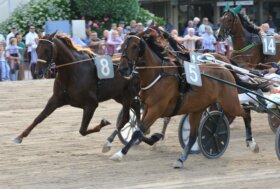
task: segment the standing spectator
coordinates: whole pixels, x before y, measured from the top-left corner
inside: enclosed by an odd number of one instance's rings
[[[211,33],[213,31],[210,25],[209,24],[208,18],[206,17],[204,17],[201,25],[200,25],[198,29],[199,35],[199,36],[203,36],[203,33],[204,35],[206,31],[204,30],[206,30],[205,27],[208,26],[209,26]]]
[[[268,23],[265,23],[261,25],[260,35],[261,33],[261,35],[270,36],[274,36],[274,38],[278,40],[280,39],[280,35],[270,30],[270,27]]]
[[[265,22],[266,24],[267,22],[269,26],[269,30],[272,32],[276,32],[276,27],[273,21],[273,19],[272,15],[269,15],[267,20]]]
[[[15,35],[17,32],[16,26],[14,25],[11,26],[11,31],[6,37],[6,45],[10,44],[10,38],[15,37]]]
[[[137,23],[137,33],[140,33],[144,31],[144,28],[142,23]]]
[[[88,25],[86,27],[86,37],[81,40],[86,44],[88,44],[90,41],[90,35],[92,32],[91,27],[92,26]]]
[[[24,78],[24,57],[26,50],[26,46],[24,42],[22,42],[22,35],[19,33],[17,33],[15,37],[16,37],[17,41],[17,44],[20,49],[19,50],[19,61],[18,70],[17,77],[18,75],[18,80],[23,80]]]
[[[131,20],[130,25],[130,32],[132,32],[136,33],[137,31],[136,24],[137,26],[137,24],[135,20]]]
[[[122,27],[118,27],[117,30],[119,37],[123,40],[124,40],[125,34],[123,34],[123,28]]]
[[[31,61],[31,57],[32,45],[36,45],[35,39],[39,37],[38,36],[36,32],[35,31],[35,27],[34,25],[30,25],[29,32],[25,37],[26,43],[27,48],[28,46],[28,54],[29,62]]]
[[[170,34],[178,43],[182,44],[183,43],[185,39],[183,38],[178,36],[178,31],[175,29],[173,29],[170,33]]]
[[[0,43],[0,65],[1,75],[0,73],[1,77],[0,80],[4,81],[9,80],[10,67],[9,66],[7,61],[6,60],[6,55],[5,51],[6,52],[4,48],[3,43]]]
[[[200,19],[198,17],[194,17],[193,22],[193,27],[195,30],[195,35],[200,35],[198,33],[198,29],[200,25]]]
[[[17,45],[17,39],[14,37],[13,36],[10,40],[10,42],[6,47],[7,55],[10,65],[10,78],[12,81],[17,80],[17,77],[16,72],[17,66],[19,62],[19,47]]]
[[[185,48],[189,49],[190,51],[194,51],[196,48],[195,44],[197,43],[195,42],[202,39],[202,37],[199,37],[195,35],[195,31],[194,28],[188,28],[188,34],[184,36],[184,41],[183,46],[184,44]]]
[[[113,51],[108,53],[111,55],[115,53],[115,52],[119,52],[121,48],[121,45],[123,41],[119,38],[118,33],[117,31],[113,31],[112,34],[110,41],[109,39],[107,43],[110,45],[113,45],[114,47],[115,48],[111,50]]]
[[[202,37],[203,37],[202,44],[204,51],[205,52],[215,52],[215,49],[216,39],[213,34],[212,31],[211,27],[206,25],[205,28],[205,32]]]
[[[168,20],[167,18],[166,23],[164,26],[165,30],[170,33],[174,28],[175,27],[171,24],[169,18]]]
[[[4,35],[0,33],[0,43],[5,44],[6,43]]]
[[[190,28],[194,28],[194,22],[191,20],[189,20],[188,23],[188,25],[184,28],[183,35],[184,36],[188,35],[188,29]]]
[[[108,38],[110,41],[112,34],[113,31],[117,31],[117,24],[116,23],[112,23],[111,26],[111,31],[110,29]]]
[[[30,71],[36,69],[34,68],[31,69],[31,60],[32,46],[36,45],[35,39],[39,37],[38,36],[36,32],[35,31],[35,27],[34,25],[30,25],[29,32],[25,37],[27,49],[29,62],[30,66]]]
[[[125,22],[121,20],[119,23],[118,27],[121,27],[122,29],[122,36],[126,35],[128,32],[128,31],[125,27]]]
[[[36,43],[32,44],[31,49],[31,59],[30,64],[31,62],[30,68],[33,79],[35,79],[34,74],[35,74],[35,70],[37,62],[37,54],[36,50],[38,42],[39,42],[39,38],[38,37],[34,39],[34,42]]]
[[[100,52],[99,51],[99,48],[101,39],[98,38],[98,36],[97,32],[93,31],[90,36],[90,41],[87,45],[96,53]]]

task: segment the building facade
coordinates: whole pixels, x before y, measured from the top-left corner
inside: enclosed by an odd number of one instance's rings
[[[219,25],[219,20],[224,10],[224,6],[228,1],[231,5],[238,4],[242,4],[243,9],[256,24],[260,24],[266,21],[267,18],[270,14],[273,18],[274,22],[278,29],[279,32],[280,28],[280,0],[249,0],[245,1],[233,0],[178,0],[140,0],[141,6],[146,9],[158,16],[162,17],[166,20],[168,20],[181,32],[187,22],[195,17],[203,18],[204,17],[208,17],[210,22],[211,22],[215,25]]]

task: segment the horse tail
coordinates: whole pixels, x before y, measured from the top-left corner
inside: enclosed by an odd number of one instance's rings
[[[270,89],[270,87],[271,83],[267,81],[259,83],[251,83],[244,81],[237,75],[235,71],[231,70],[230,71],[232,74],[236,82],[236,84],[241,86],[250,90],[256,90],[260,89],[264,92],[268,92]]]

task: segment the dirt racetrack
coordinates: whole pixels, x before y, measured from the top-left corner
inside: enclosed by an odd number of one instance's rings
[[[114,153],[119,150],[122,145],[117,138],[113,144],[112,151],[102,155],[101,149],[106,139],[115,127],[116,118],[121,106],[113,101],[109,101],[100,104],[90,125],[91,127],[99,123],[103,117],[111,121],[112,125],[104,128],[101,132],[83,137],[78,133],[82,116],[82,110],[68,106],[63,107],[57,110],[36,128],[31,133],[20,145],[14,144],[11,140],[28,126],[43,108],[52,93],[53,80],[0,82],[0,189],[77,189],[108,188],[112,189],[119,188],[136,189],[147,188],[151,189],[158,188],[166,189],[181,188],[235,188],[249,188],[256,189],[263,188],[276,189],[280,188],[280,163],[276,156],[274,146],[275,135],[271,131],[265,114],[253,113],[253,130],[255,138],[261,148],[259,154],[254,154],[245,146],[245,133],[242,119],[237,119],[231,127],[231,136],[228,149],[221,158],[213,160],[206,159],[203,155],[191,155],[185,164],[185,168],[181,170],[172,169],[172,165],[177,158],[181,150],[178,140],[177,128],[181,117],[173,118],[167,130],[167,137],[165,141],[159,143],[155,148],[142,144],[131,149],[128,155],[124,157],[122,162],[114,162],[108,159]],[[163,120],[158,120],[152,128],[152,132],[160,132]]]

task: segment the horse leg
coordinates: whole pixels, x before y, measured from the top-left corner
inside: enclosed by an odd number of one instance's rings
[[[175,162],[174,167],[175,168],[183,168],[183,163],[187,158],[190,153],[192,147],[196,140],[197,136],[198,128],[203,111],[202,112],[190,113],[189,115],[190,127],[191,125],[190,132],[189,141],[187,145],[184,148],[180,155],[179,159]]]
[[[123,111],[121,120],[118,124],[117,127],[118,128],[114,130],[112,134],[108,137],[106,143],[103,145],[102,152],[105,153],[111,150],[112,143],[117,134],[119,133],[126,123],[128,123],[130,115],[129,113],[130,109],[130,105],[125,105],[124,103],[122,111],[122,113]]]
[[[254,153],[258,153],[259,151],[259,147],[257,143],[255,141],[252,135],[251,122],[251,110],[248,108],[244,109],[244,110],[246,114],[246,115],[243,119],[245,124],[246,136],[246,141],[247,147],[249,147]]]
[[[104,119],[101,120],[100,124],[96,126],[92,129],[88,129],[89,124],[98,105],[99,104],[92,105],[92,104],[83,108],[83,117],[80,129],[79,131],[82,136],[85,136],[92,133],[98,132],[105,126],[110,124],[111,123]]]
[[[47,104],[43,110],[35,119],[32,124],[25,129],[19,136],[14,139],[14,142],[19,144],[20,143],[22,142],[23,138],[28,136],[33,129],[41,122],[50,115],[53,111],[59,107],[61,107],[63,104],[59,101],[57,97],[53,96],[49,99],[49,100]]]
[[[171,119],[171,117],[165,117],[163,123],[164,123],[162,131],[162,140],[166,139],[165,138],[165,135],[167,127]]]
[[[152,144],[153,143],[160,139],[160,137],[158,140],[157,136],[151,137],[150,140],[145,137],[144,136],[145,131],[147,131],[150,127],[156,120],[156,119],[160,117],[158,109],[154,107],[154,108],[149,109],[149,111],[148,112],[146,107],[143,114],[142,122],[141,120],[140,125],[140,127],[133,133],[132,137],[128,143],[119,151],[113,155],[110,159],[116,161],[121,161],[124,155],[126,155],[129,150],[138,140],[140,141],[144,138],[145,141],[144,142]]]

